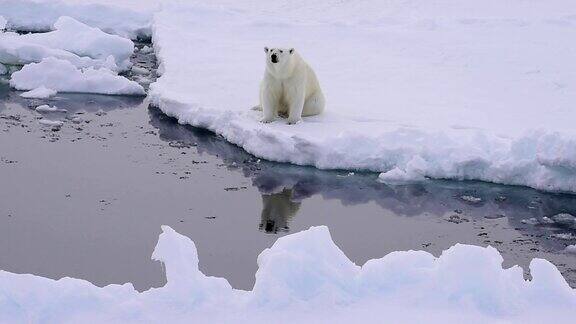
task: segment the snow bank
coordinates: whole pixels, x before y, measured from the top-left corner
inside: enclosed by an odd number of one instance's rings
[[[150,97],[166,114],[178,118],[180,122],[210,129],[258,157],[327,169],[359,169],[381,172],[384,181],[432,178],[468,179],[527,186],[544,190],[576,192],[576,132],[572,124],[576,117],[576,75],[565,67],[572,66],[576,43],[572,42],[576,9],[569,0],[538,3],[513,0],[471,3],[443,0],[434,2],[392,1],[324,2],[320,3],[279,1],[263,8],[252,1],[220,1],[213,4],[168,4],[154,17],[153,38],[162,76],[151,88]],[[267,126],[259,123],[260,114],[249,109],[258,103],[258,85],[264,70],[263,46],[294,46],[316,71],[327,98],[327,112],[295,126],[287,126],[282,119]]]
[[[130,69],[130,57],[134,50],[134,45],[131,40],[114,35],[106,34],[99,29],[90,27],[71,18],[63,16],[59,18],[54,25],[55,31],[43,33],[19,35],[15,33],[7,33],[0,35],[0,62],[11,64],[27,64],[33,62],[38,62],[47,57],[54,57],[67,60],[78,67],[104,67],[120,71]]]
[[[56,95],[57,91],[44,87],[45,86],[40,86],[40,87],[33,89],[33,90],[21,93],[20,96],[26,98],[45,99],[50,97]]]
[[[98,288],[83,280],[66,278],[57,281],[36,276],[0,271],[0,322],[25,322],[30,321],[53,322],[186,322],[203,323],[247,321],[254,322],[269,322],[271,317],[276,322],[383,322],[482,322],[537,323],[544,320],[568,324],[576,314],[576,292],[569,287],[555,267],[545,260],[535,259],[529,264],[533,280],[525,281],[520,267],[502,268],[502,258],[495,249],[464,245],[457,245],[443,252],[439,259],[424,251],[393,252],[380,259],[371,260],[361,267],[351,262],[333,242],[326,227],[313,227],[308,230],[281,238],[259,256],[256,283],[252,291],[235,290],[222,278],[207,277],[199,271],[197,250],[193,242],[164,225],[152,258],[164,262],[167,278],[167,285],[138,294],[129,283]]]
[[[43,86],[59,92],[70,92],[93,93],[116,95],[144,95],[145,91],[138,83],[129,80],[124,77],[117,75],[113,72],[104,68],[97,69],[91,68],[80,70],[68,61],[51,58],[47,58],[38,63],[32,63],[25,66],[19,71],[13,73],[9,84],[17,90],[31,90]]]
[[[79,0],[68,1],[48,0],[2,0],[0,7],[0,16],[4,16],[8,21],[11,28],[19,30],[40,31],[46,31],[51,30],[55,22],[62,16],[69,16],[90,26],[98,28],[106,32],[133,39],[139,36],[150,37],[150,25],[153,11],[157,9],[160,1],[125,1],[101,1]]]

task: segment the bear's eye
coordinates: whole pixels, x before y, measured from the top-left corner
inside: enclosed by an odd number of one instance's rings
[[[283,50],[280,50],[280,53],[283,53]]]

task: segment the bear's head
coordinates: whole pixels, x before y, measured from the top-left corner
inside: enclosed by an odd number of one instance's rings
[[[278,65],[280,66],[288,62],[290,58],[295,52],[294,48],[288,48],[290,49],[282,48],[273,48],[263,47],[266,54],[267,65]]]

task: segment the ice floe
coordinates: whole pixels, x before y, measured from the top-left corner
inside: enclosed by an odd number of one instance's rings
[[[162,76],[151,87],[150,98],[162,111],[184,123],[209,129],[258,157],[327,169],[349,169],[382,172],[381,181],[402,181],[429,178],[485,181],[526,186],[549,191],[576,192],[576,132],[573,127],[576,77],[565,68],[573,64],[572,50],[576,50],[571,28],[576,10],[568,1],[529,5],[517,0],[483,2],[467,6],[444,0],[433,5],[426,3],[383,3],[376,1],[320,3],[293,6],[284,1],[263,9],[247,1],[223,4],[167,3],[154,17],[153,38]],[[316,70],[327,99],[326,113],[289,127],[282,118],[267,126],[259,123],[259,113],[250,110],[258,101],[258,85],[264,69],[264,57],[260,48],[267,46],[294,46]]]
[[[93,93],[117,95],[145,95],[144,89],[137,83],[117,74],[105,68],[96,69],[92,68],[79,69],[67,61],[54,58],[47,58],[38,63],[32,63],[25,66],[19,71],[13,73],[10,82],[11,86],[18,90],[31,90],[43,86],[59,92],[70,92]]]
[[[545,320],[568,324],[576,314],[576,292],[571,289],[554,266],[545,260],[535,258],[530,265],[532,280],[524,280],[522,269],[516,266],[506,269],[502,268],[502,258],[495,248],[464,245],[455,245],[437,257],[422,251],[393,252],[380,259],[371,260],[360,266],[352,263],[333,242],[327,227],[321,226],[279,238],[272,247],[259,254],[255,285],[252,291],[234,290],[225,279],[206,276],[198,268],[198,253],[192,240],[177,233],[170,227],[164,225],[152,258],[164,263],[167,279],[166,286],[139,293],[129,284],[107,286],[100,289],[83,280],[68,278],[53,280],[26,274],[14,274],[0,270],[0,286],[2,293],[0,300],[0,322],[38,321],[43,322],[186,322],[203,323],[248,321],[257,323],[273,321],[282,323],[295,322],[320,322],[343,323],[353,321],[366,323],[397,322],[492,322],[537,323]]]
[[[88,26],[69,17],[59,17],[55,23],[53,31],[42,33],[36,33],[20,35],[16,33],[6,33],[0,34],[0,62],[11,64],[27,64],[33,62],[38,62],[47,57],[55,57],[66,60],[80,68],[87,67],[106,67],[110,69],[120,71],[130,69],[130,57],[134,50],[134,45],[131,40],[114,35],[107,34],[96,28]]]

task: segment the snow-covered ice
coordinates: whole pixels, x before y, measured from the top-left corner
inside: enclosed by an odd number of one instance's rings
[[[63,122],[61,121],[46,119],[40,119],[39,122],[41,125],[55,127],[59,127],[63,126]],[[0,286],[1,288],[1,284]]]
[[[36,106],[35,111],[40,112],[66,112],[66,110],[65,109],[61,109],[56,106],[45,105],[41,105],[37,107]]]
[[[120,71],[129,69],[131,64],[129,59],[134,50],[134,45],[131,40],[114,35],[106,34],[99,29],[88,26],[69,17],[62,16],[54,23],[54,30],[50,32],[20,35],[15,33],[6,33],[0,34],[0,62],[11,64],[27,64],[33,62],[38,62],[47,57],[55,57],[66,60],[78,67],[104,67]]]
[[[166,114],[177,117],[180,122],[210,129],[261,158],[329,169],[359,169],[383,172],[382,180],[404,180],[423,177],[478,180],[534,187],[542,190],[576,192],[576,131],[572,123],[576,118],[576,75],[572,68],[576,43],[572,41],[576,8],[571,1],[529,2],[517,0],[470,2],[444,0],[435,2],[415,1],[356,1],[298,2],[280,1],[264,6],[252,1],[216,1],[209,4],[179,3],[166,4],[154,17],[153,38],[162,76],[151,87],[151,98]],[[294,46],[316,71],[327,98],[327,112],[295,126],[287,126],[282,119],[268,126],[258,123],[259,113],[250,110],[258,101],[258,85],[264,69],[263,46]]]
[[[21,93],[20,96],[26,98],[45,99],[53,96],[57,94],[58,93],[54,90],[41,86],[39,87],[26,92]]]
[[[0,286],[2,290],[0,301],[0,322],[192,322],[196,323],[251,322],[269,322],[272,317],[278,323],[309,322],[345,323],[350,322],[404,322],[539,323],[543,322],[568,323],[576,316],[576,292],[570,288],[556,268],[546,260],[535,259],[530,263],[531,281],[524,280],[522,269],[516,266],[506,269],[502,268],[502,258],[495,248],[464,245],[456,245],[445,251],[437,258],[424,251],[394,252],[359,266],[350,261],[334,243],[327,228],[322,226],[279,238],[272,247],[259,254],[255,285],[252,291],[234,290],[225,279],[206,276],[198,270],[198,255],[194,242],[164,225],[152,258],[164,263],[167,279],[166,286],[139,293],[129,284],[107,286],[100,289],[83,280],[68,278],[53,280],[26,274],[14,274],[0,270]]]
[[[93,93],[117,95],[144,95],[145,91],[139,84],[115,73],[105,68],[95,69],[94,68],[78,69],[74,65],[67,61],[54,58],[47,58],[39,63],[32,63],[25,66],[19,71],[13,73],[10,82],[11,86],[18,90],[31,90],[43,86],[59,92],[70,92]]]
[[[157,10],[161,1],[157,0],[69,0],[65,1],[55,0],[0,0],[0,15],[5,17],[12,29],[34,31],[45,31],[52,30],[54,24],[61,16],[68,16],[91,26],[96,27],[106,32],[133,39],[139,36],[149,37],[151,30],[152,11]]]
[[[104,33],[100,29],[88,26],[70,17],[62,16],[54,23],[54,31],[49,32],[23,35],[21,37],[23,41],[55,48],[63,49],[78,55],[105,60],[111,55],[117,64],[124,69],[130,65],[129,59],[134,50],[134,45],[131,40],[115,35]]]

